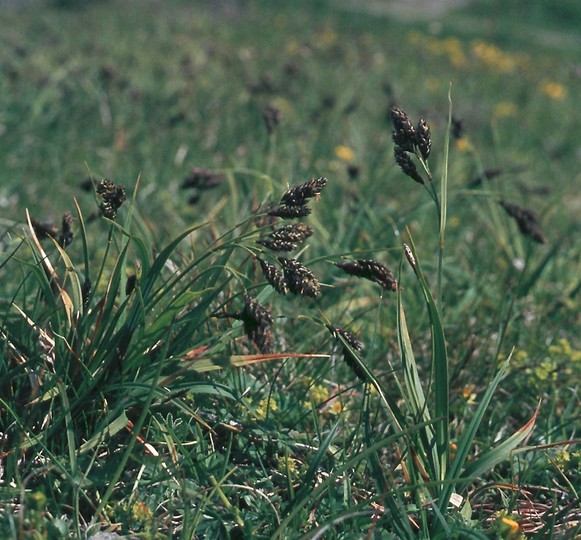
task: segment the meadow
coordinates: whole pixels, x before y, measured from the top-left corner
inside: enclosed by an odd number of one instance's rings
[[[104,0],[97,2],[39,0],[21,8],[0,9],[0,518],[1,538],[122,538],[537,538],[576,538],[581,532],[579,428],[581,243],[581,57],[578,1],[476,2],[438,18],[397,19],[383,13],[378,2],[293,1],[279,5],[267,1]]]

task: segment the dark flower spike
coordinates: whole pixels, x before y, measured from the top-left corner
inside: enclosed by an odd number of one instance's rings
[[[281,110],[273,104],[269,104],[263,109],[262,114],[268,134],[273,135],[276,131],[283,117]]]
[[[31,219],[31,223],[34,231],[38,239],[41,240],[51,237],[55,238],[58,232],[58,230],[53,224],[49,223],[42,223],[34,219]]]
[[[268,282],[279,294],[286,295],[289,291],[288,286],[282,273],[273,265],[262,259],[258,258],[258,260],[265,278]]]
[[[284,205],[275,208],[268,211],[268,215],[275,217],[280,217],[284,219],[293,219],[308,216],[311,212],[311,208],[305,205],[288,206]]]
[[[358,260],[339,263],[334,263],[340,268],[348,274],[358,277],[370,280],[378,284],[385,290],[394,292],[398,290],[398,283],[392,271],[382,264],[375,260],[359,259]]]
[[[395,146],[394,150],[394,154],[396,162],[404,173],[418,183],[423,185],[426,183],[420,174],[419,174],[415,165],[406,151],[399,146]]]
[[[261,304],[249,294],[244,294],[244,308],[239,318],[243,321],[245,333],[251,341],[253,341],[259,351],[264,354],[272,353],[273,347],[273,338],[270,326],[273,322],[273,318],[269,309]]]
[[[431,148],[431,139],[430,130],[424,118],[420,118],[416,128],[416,141],[417,147],[421,155],[424,160],[428,160],[430,154]]]
[[[390,111],[394,126],[394,130],[392,136],[395,145],[405,151],[410,152],[414,152],[414,145],[416,142],[416,133],[409,117],[402,109],[395,107],[391,107]]]
[[[511,217],[515,219],[522,234],[531,238],[538,243],[546,243],[546,238],[538,223],[539,218],[537,213],[530,209],[518,206],[503,200],[502,199],[499,203]]]
[[[68,247],[72,242],[73,238],[72,227],[73,218],[70,212],[66,212],[63,214],[62,221],[61,230],[58,241],[60,246],[64,248]]]
[[[353,334],[342,328],[336,327],[329,327],[330,330],[336,339],[341,341],[343,356],[344,361],[351,369],[359,380],[363,382],[368,382],[368,376],[361,366],[358,359],[354,353],[360,353],[363,349],[363,345]],[[349,347],[344,344],[347,343]]]
[[[307,225],[302,223],[297,223],[295,224],[286,225],[272,232],[267,238],[258,240],[257,243],[262,245],[274,251],[292,251],[298,248],[301,243],[313,234],[313,229]]]
[[[223,183],[224,179],[223,175],[202,167],[193,167],[190,171],[189,175],[185,178],[181,185],[181,189],[195,188],[201,190],[206,190],[214,188]]]
[[[301,206],[305,205],[308,199],[313,197],[317,198],[327,184],[327,179],[323,177],[318,178],[312,178],[305,183],[291,188],[284,193],[279,204],[287,206]]]
[[[117,217],[117,211],[126,200],[126,195],[125,188],[122,184],[117,185],[108,179],[103,179],[97,186],[96,191],[101,197],[103,200],[99,207],[103,216],[112,220]]]
[[[277,257],[283,268],[285,281],[290,292],[301,295],[316,298],[321,295],[319,282],[311,271],[305,266],[295,259],[287,259],[283,257]]]

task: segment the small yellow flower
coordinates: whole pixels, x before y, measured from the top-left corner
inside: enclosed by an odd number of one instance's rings
[[[459,217],[457,216],[450,216],[448,219],[448,223],[447,223],[450,228],[457,228],[460,224],[461,222]]]
[[[138,521],[145,522],[150,521],[153,517],[153,513],[151,509],[148,505],[143,502],[136,502],[132,507],[132,514],[134,519]]]
[[[343,404],[338,400],[334,401],[329,409],[330,414],[338,415],[342,413],[344,409]]]
[[[472,145],[470,141],[467,137],[461,137],[455,141],[455,145],[458,151],[463,152],[467,152],[471,150],[472,149]]]
[[[560,83],[548,80],[543,80],[539,86],[540,91],[544,94],[551,99],[556,101],[560,101],[564,100],[567,94],[567,91],[564,85],[560,84]]]
[[[323,31],[316,35],[315,40],[315,45],[322,47],[327,47],[333,45],[337,42],[338,38],[338,34],[334,29],[330,28],[325,28]]]
[[[285,456],[280,456],[277,461],[277,470],[283,474],[288,475],[293,481],[298,479],[299,475],[299,468],[300,462],[296,459],[291,457]]]
[[[476,394],[474,393],[475,385],[473,384],[467,384],[462,391],[462,395],[465,400],[470,403],[474,402],[476,398]]]
[[[495,105],[493,113],[495,117],[500,118],[514,117],[517,113],[517,107],[514,103],[508,102],[500,102]]]
[[[430,76],[426,78],[425,83],[426,90],[430,92],[434,92],[440,89],[441,85],[441,81],[437,77],[431,76]]]
[[[264,398],[259,401],[258,406],[256,410],[256,415],[259,420],[263,420],[267,417],[268,413],[278,410],[278,406],[274,398]]]
[[[502,537],[508,540],[516,539],[520,537],[520,527],[518,523],[512,519],[505,517],[501,517],[501,531]]]
[[[329,396],[329,389],[322,385],[315,385],[309,389],[309,395],[313,402],[318,403],[324,402],[328,400]]]
[[[353,162],[355,158],[355,152],[349,146],[340,145],[335,147],[335,154],[337,158],[346,163]]]

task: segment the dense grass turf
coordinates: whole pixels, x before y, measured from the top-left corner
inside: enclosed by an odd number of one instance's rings
[[[85,537],[102,530],[146,537],[350,538],[374,534],[382,538],[574,537],[579,531],[579,382],[581,373],[579,196],[581,63],[575,30],[581,21],[577,2],[537,2],[533,10],[480,1],[433,21],[401,22],[373,2],[294,2],[281,6],[255,0],[244,2],[155,2],[40,3],[0,12],[0,225],[0,537]],[[268,214],[281,205],[301,218],[287,221]]]

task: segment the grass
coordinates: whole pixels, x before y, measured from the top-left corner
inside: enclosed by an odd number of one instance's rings
[[[527,19],[483,17],[480,2],[450,15],[439,25],[402,23],[339,3],[309,2],[274,8],[268,3],[139,3],[109,1],[67,9],[39,3],[34,10],[3,9],[0,57],[0,201],[3,207],[0,242],[0,530],[6,538],[85,538],[104,530],[144,538],[348,538],[371,535],[386,538],[573,538],[579,531],[579,302],[579,134],[574,112],[579,106],[578,54],[563,41],[541,41],[544,3]],[[430,155],[414,138],[392,137],[394,104],[415,129],[421,116],[430,128]],[[394,145],[413,163],[425,184],[414,181],[394,160]],[[268,214],[282,201],[302,217],[288,222]],[[468,33],[463,23],[472,17],[491,22]],[[563,1],[563,9],[575,16],[576,3]],[[291,253],[269,249],[292,242]]]

